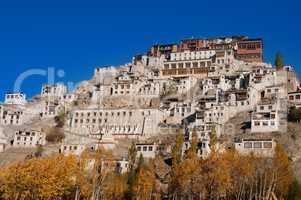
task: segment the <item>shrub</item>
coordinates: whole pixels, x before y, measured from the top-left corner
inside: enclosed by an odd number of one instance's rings
[[[288,117],[288,121],[293,122],[300,122],[301,118],[301,108],[291,107],[289,110]]]
[[[48,142],[55,143],[61,142],[65,137],[64,133],[63,133],[62,129],[61,129],[57,127],[53,127],[55,128],[51,128],[48,132],[46,136],[46,139]]]

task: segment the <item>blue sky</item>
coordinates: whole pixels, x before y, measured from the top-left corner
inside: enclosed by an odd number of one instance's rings
[[[273,62],[276,51],[281,51],[287,64],[293,65],[300,74],[301,70],[300,50],[301,42],[301,15],[300,10],[301,4],[297,1],[266,1],[262,0],[240,1],[179,0],[125,1],[103,1],[99,0],[91,1],[64,0],[40,1],[23,0],[17,1],[1,1],[0,6],[0,66],[2,70],[0,74],[0,93],[2,99],[4,93],[13,90],[14,83],[19,74],[31,68],[46,69],[53,66],[56,70],[65,70],[64,78],[57,77],[56,81],[65,82],[71,81],[76,82],[92,77],[93,70],[96,66],[121,64],[130,61],[133,55],[144,52],[154,43],[166,43],[179,41],[183,38],[196,37],[206,37],[236,35],[247,35],[251,37],[260,37],[264,38],[265,56],[265,62]],[[40,92],[41,85],[48,80],[43,76],[31,76],[23,83],[21,90],[31,96]]]

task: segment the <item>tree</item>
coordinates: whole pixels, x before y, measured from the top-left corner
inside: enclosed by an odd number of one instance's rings
[[[38,145],[36,150],[34,154],[35,157],[41,157],[43,153],[44,150],[42,145]]]
[[[154,171],[152,166],[150,166],[142,165],[141,167],[137,168],[137,172],[135,180],[132,188],[135,199],[140,200],[146,200],[151,199],[155,185],[155,176]]]
[[[172,152],[173,166],[174,166],[180,163],[182,158],[183,148],[184,139],[183,134],[181,129],[180,129],[178,130],[177,131],[175,144],[172,148]]]
[[[129,171],[133,170],[134,168],[134,166],[136,161],[137,153],[136,146],[134,142],[133,141],[129,149],[128,154],[129,167]]]
[[[0,199],[13,199],[17,200],[22,199],[57,199],[61,197],[70,197],[74,189],[75,184],[74,177],[77,167],[75,157],[71,156],[65,157],[60,155],[52,157],[41,159],[33,159],[20,162],[10,165],[0,170],[4,173],[0,173],[0,182],[1,180],[0,189]]]
[[[215,150],[215,147],[217,143],[217,136],[215,127],[214,126],[211,130],[210,137],[210,146],[212,150]]]
[[[277,52],[275,58],[275,65],[277,70],[281,70],[282,69],[284,65],[283,60],[283,58],[280,52]]]
[[[293,174],[292,165],[290,160],[286,152],[283,147],[279,144],[278,143],[275,150],[275,154],[273,160],[273,174],[275,177],[275,185],[276,183],[275,190],[276,194],[277,192],[278,197],[285,197],[289,190],[289,188],[293,181]]]
[[[106,178],[103,185],[104,189],[104,199],[117,200],[123,200],[125,196],[127,189],[127,180],[125,176],[124,175],[120,175],[112,172]]]
[[[288,121],[295,122],[300,122],[301,118],[301,110],[300,108],[292,107],[289,109],[288,118],[287,116],[288,120]]]
[[[291,200],[301,200],[301,186],[297,179],[294,179],[293,183],[290,186],[288,193],[286,197],[286,199]]]

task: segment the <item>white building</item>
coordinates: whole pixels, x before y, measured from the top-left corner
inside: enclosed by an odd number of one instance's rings
[[[26,99],[26,95],[23,93],[7,93],[5,96],[5,102],[3,103],[8,104],[23,105],[25,105],[27,103]]]
[[[43,110],[41,114],[43,118],[51,118],[57,116],[59,113],[64,111],[64,106],[59,103],[59,101],[55,100],[46,100],[44,103],[44,105]]]
[[[37,130],[20,130],[15,132],[13,143],[13,147],[35,147],[39,145],[43,145],[42,146],[46,144],[46,137],[45,133],[42,132]]]
[[[110,96],[111,94],[111,86],[109,83],[108,85],[102,84],[98,84],[93,87],[92,96],[91,100],[93,104],[101,103],[104,98]]]
[[[281,120],[281,111],[280,104],[278,101],[272,100],[266,100],[263,102],[259,103],[256,107],[256,111],[252,113],[251,126],[251,132],[276,132],[280,130],[281,126],[280,122]]]
[[[24,112],[24,108],[22,108],[16,105],[0,105],[0,124],[3,125],[21,125],[23,124]]]
[[[148,137],[157,134],[157,125],[161,122],[163,115],[162,111],[155,109],[87,109],[85,110],[74,110],[71,115],[70,122],[70,128],[72,132],[88,135],[97,132],[101,132],[104,136],[117,138],[120,137],[122,138],[127,137],[134,138],[143,136]]]
[[[56,83],[58,84],[47,84],[43,85],[41,92],[41,96],[43,97],[47,97],[58,98],[66,94],[67,92],[67,88],[64,84],[60,83]]]
[[[156,143],[153,142],[149,143],[137,143],[136,145],[137,157],[140,157],[141,154],[144,158],[151,159],[155,158],[155,157],[157,153],[157,149],[158,145]]]
[[[288,93],[288,102],[297,107],[297,108],[301,107],[301,91],[295,91],[297,92],[292,92]]]
[[[59,153],[63,154],[67,156],[69,155],[73,155],[80,156],[86,149],[86,145],[82,144],[63,144],[60,146]]]
[[[94,75],[93,79],[95,80],[96,84],[108,84],[112,83],[118,72],[117,68],[112,66],[102,66],[104,67],[99,67],[94,70]]]
[[[200,60],[209,59],[215,55],[217,53],[213,50],[203,50],[199,51],[193,51],[175,52],[170,54],[170,61],[185,61],[196,60]]]
[[[3,130],[4,129],[0,128],[0,153],[4,152],[6,149],[8,145],[8,141],[6,136],[4,135]]]
[[[197,82],[197,79],[195,77],[189,76],[189,77],[178,80],[177,83],[176,88],[177,86],[177,94],[185,94],[187,93],[196,86]]]
[[[253,153],[254,154],[257,156],[271,157],[273,156],[275,152],[276,142],[272,139],[243,139],[235,141],[235,148],[237,152],[244,155]]]
[[[141,83],[140,79],[139,81],[137,76],[136,78],[133,73],[123,72],[117,76],[115,81],[113,82],[112,87],[111,94],[114,95],[133,95],[135,91],[136,85],[141,84]]]

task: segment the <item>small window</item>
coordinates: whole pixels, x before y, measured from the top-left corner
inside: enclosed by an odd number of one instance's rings
[[[262,142],[254,142],[254,148],[262,148]]]
[[[252,142],[247,142],[245,143],[244,144],[244,148],[252,148]]]
[[[272,142],[264,142],[263,146],[265,147],[263,148],[272,148]]]

